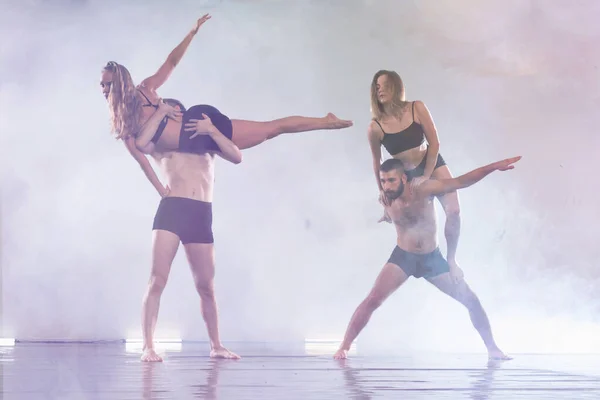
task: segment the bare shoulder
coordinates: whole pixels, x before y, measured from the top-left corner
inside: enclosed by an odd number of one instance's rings
[[[425,112],[428,112],[428,109],[425,103],[421,100],[415,100],[414,102],[413,100],[415,113],[421,114]]]
[[[152,99],[155,95],[152,91],[152,90],[146,87],[144,83],[144,81],[143,81],[135,87],[135,91],[134,96],[146,103],[147,99]]]
[[[150,91],[152,90],[148,83],[150,77],[148,77],[144,79],[136,86],[137,91],[138,90],[145,90]]]
[[[156,90],[152,87],[148,85],[147,80],[151,78],[146,78],[146,79],[136,86],[136,90],[152,100],[156,101],[158,96]]]
[[[368,136],[371,138],[375,138],[379,139],[382,138],[383,134],[382,128],[379,124],[375,119],[372,119],[369,124],[368,129]]]
[[[417,122],[421,122],[422,120],[426,120],[431,118],[430,113],[427,107],[423,101],[419,100],[416,100],[412,103],[414,103],[414,111],[415,119]]]

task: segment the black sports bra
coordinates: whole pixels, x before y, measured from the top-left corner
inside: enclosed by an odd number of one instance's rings
[[[412,114],[413,122],[405,129],[396,133],[386,133],[383,129],[380,123],[376,120],[375,121],[379,126],[383,132],[384,136],[381,143],[392,156],[410,149],[418,147],[424,143],[425,139],[424,131],[421,125],[415,122],[414,117],[414,101],[412,104]]]
[[[156,144],[158,141],[164,130],[166,126],[168,121],[168,118],[169,117],[165,116],[159,125],[151,141],[152,142]],[[158,105],[153,104],[148,98],[142,91],[138,89],[138,90],[146,100],[148,104],[144,104],[141,106],[146,107],[153,107],[158,110]]]

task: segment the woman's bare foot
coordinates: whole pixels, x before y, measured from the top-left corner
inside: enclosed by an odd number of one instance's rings
[[[146,362],[162,362],[163,360],[155,351],[153,348],[148,348],[143,351],[143,353],[141,357],[141,361]]]
[[[488,351],[488,358],[489,360],[498,361],[505,361],[512,360],[513,358],[505,354],[499,349],[495,349],[495,350]]]
[[[349,127],[353,126],[353,122],[349,120],[342,120],[340,119],[332,113],[328,113],[326,117],[325,118],[327,126],[327,129],[341,129]]]
[[[334,355],[333,358],[337,360],[346,359],[347,359],[347,355],[348,351],[343,349],[339,349]]]
[[[230,351],[223,347],[219,347],[211,350],[210,355],[211,358],[233,359],[239,359],[242,358],[238,355]]]

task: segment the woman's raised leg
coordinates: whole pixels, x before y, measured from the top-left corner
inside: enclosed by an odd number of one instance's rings
[[[272,139],[282,134],[305,132],[317,130],[334,130],[347,128],[353,125],[352,121],[346,120],[341,120],[330,112],[327,116],[319,118],[299,116],[292,116],[264,122],[232,119],[233,131],[232,141],[241,150],[253,147],[269,139]]]

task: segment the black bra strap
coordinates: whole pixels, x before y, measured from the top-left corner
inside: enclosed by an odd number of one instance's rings
[[[149,99],[142,91],[138,89],[138,90],[146,100],[148,103],[149,104],[144,104],[144,106],[151,106],[157,108],[158,108],[158,105],[154,105]]]
[[[159,125],[155,134],[151,140],[151,142],[155,143],[156,144],[161,136],[168,122],[168,117],[165,117],[161,122]]]
[[[386,134],[386,133],[379,122],[375,119],[374,120],[378,125],[384,134]]]

